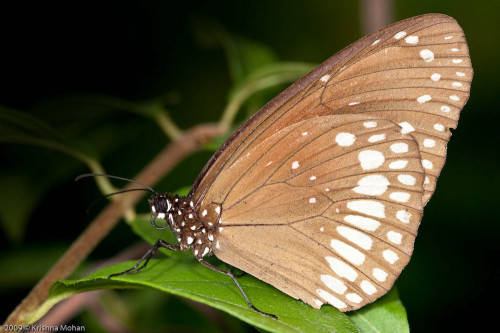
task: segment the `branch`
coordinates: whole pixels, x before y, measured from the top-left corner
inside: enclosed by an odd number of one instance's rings
[[[146,193],[139,191],[118,198],[112,202],[100,213],[74,242],[66,252],[38,283],[9,316],[4,325],[23,325],[30,322],[30,316],[47,298],[51,285],[58,280],[63,279],[70,275],[73,271],[115,226],[127,210],[138,202]],[[153,186],[182,160],[195,152],[205,143],[214,137],[223,134],[222,130],[217,125],[200,125],[186,132],[179,140],[172,142],[137,175],[134,179],[143,183]],[[129,184],[125,189],[131,188],[134,184]]]

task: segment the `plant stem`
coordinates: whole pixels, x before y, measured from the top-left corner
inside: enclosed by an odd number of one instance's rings
[[[34,323],[38,318],[31,316],[47,298],[51,285],[56,281],[65,278],[70,275],[73,271],[114,227],[126,211],[138,202],[146,193],[137,190],[110,203],[91,223],[73,243],[67,251],[38,283],[9,316],[4,325],[22,325]],[[223,133],[219,126],[211,125],[200,125],[185,132],[182,138],[177,141],[172,142],[134,178],[141,182],[152,186],[177,165],[183,159],[198,150],[201,146],[214,137]],[[134,185],[130,184],[126,189]]]

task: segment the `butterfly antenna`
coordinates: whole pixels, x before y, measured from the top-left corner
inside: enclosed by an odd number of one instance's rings
[[[85,178],[98,176],[115,179],[131,182],[139,185],[145,188],[139,188],[122,190],[111,193],[106,194],[97,199],[91,203],[87,209],[87,213],[99,202],[104,199],[114,195],[128,192],[137,191],[147,191],[151,193],[156,194],[156,192],[150,187],[142,183],[135,180],[122,177],[104,174],[89,173],[83,174],[75,178],[75,181],[79,181],[81,179]]]
[[[149,190],[144,188],[133,188],[135,189],[130,189],[118,191],[116,192],[110,193],[103,195],[91,203],[87,209],[86,212],[89,213],[92,208],[98,203],[102,200],[108,197],[118,194],[135,191],[148,191],[149,193]]]
[[[144,187],[145,189],[143,190],[146,190],[156,195],[156,191],[155,191],[150,187],[140,182],[135,180],[122,177],[104,174],[88,173],[86,174],[82,174],[75,178],[75,181],[79,181],[81,179],[90,177],[94,177],[98,176],[103,177],[115,179],[131,182],[139,185]],[[128,190],[123,190],[125,191],[120,191],[106,195],[104,197],[119,193],[128,192]]]

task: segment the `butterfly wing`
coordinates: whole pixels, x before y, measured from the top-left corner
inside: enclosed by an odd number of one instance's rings
[[[398,125],[384,119],[371,119],[358,115],[326,116],[305,120],[285,128],[251,149],[231,165],[226,172],[220,173],[218,181],[229,188],[222,210],[214,254],[223,261],[235,266],[271,284],[290,295],[316,307],[325,301],[344,311],[355,309],[385,294],[409,260],[422,211],[423,184],[425,176],[421,164],[417,144],[411,135],[401,133]],[[235,183],[231,173],[238,173],[240,177]]]
[[[222,205],[219,233],[214,253],[222,260],[243,270],[316,307],[327,301],[343,311],[355,309],[385,294],[409,260],[423,207],[434,192],[436,180],[443,166],[451,128],[456,128],[460,110],[468,99],[472,72],[467,46],[461,29],[454,19],[441,14],[430,14],[402,21],[363,38],[335,55],[275,98],[234,133],[208,163],[193,186],[191,193],[195,206],[200,212],[214,203]]]
[[[324,115],[361,113],[367,116],[378,116],[401,125],[403,132],[410,133],[417,139],[426,171],[424,203],[428,202],[434,191],[436,181],[445,161],[446,145],[451,135],[450,128],[456,128],[460,112],[468,98],[473,73],[466,41],[462,29],[454,19],[442,14],[427,14],[398,22],[359,40],[330,58],[309,74],[285,90],[246,122],[224,143],[207,164],[195,182],[190,193],[198,208],[221,172],[249,149],[283,128],[302,120]]]

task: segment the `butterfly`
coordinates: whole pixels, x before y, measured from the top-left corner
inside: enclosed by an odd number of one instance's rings
[[[158,229],[171,228],[179,244],[170,244],[160,239],[135,267],[116,275],[140,271],[159,247],[183,251],[191,249],[200,263],[232,278],[249,305],[258,312],[272,316],[255,308],[247,297],[231,271],[213,266],[203,259],[212,254],[224,262],[239,269],[316,308],[328,303],[341,311],[354,310],[374,301],[388,292],[410,259],[424,207],[434,193],[437,179],[445,162],[447,143],[458,122],[460,112],[468,99],[473,72],[466,41],[462,29],[453,18],[440,14],[428,14],[400,21],[365,37],[342,50],[277,96],[236,130],[210,159],[199,175],[187,197],[153,192],[150,202],[152,225]],[[157,225],[156,219],[166,220],[164,225]]]

